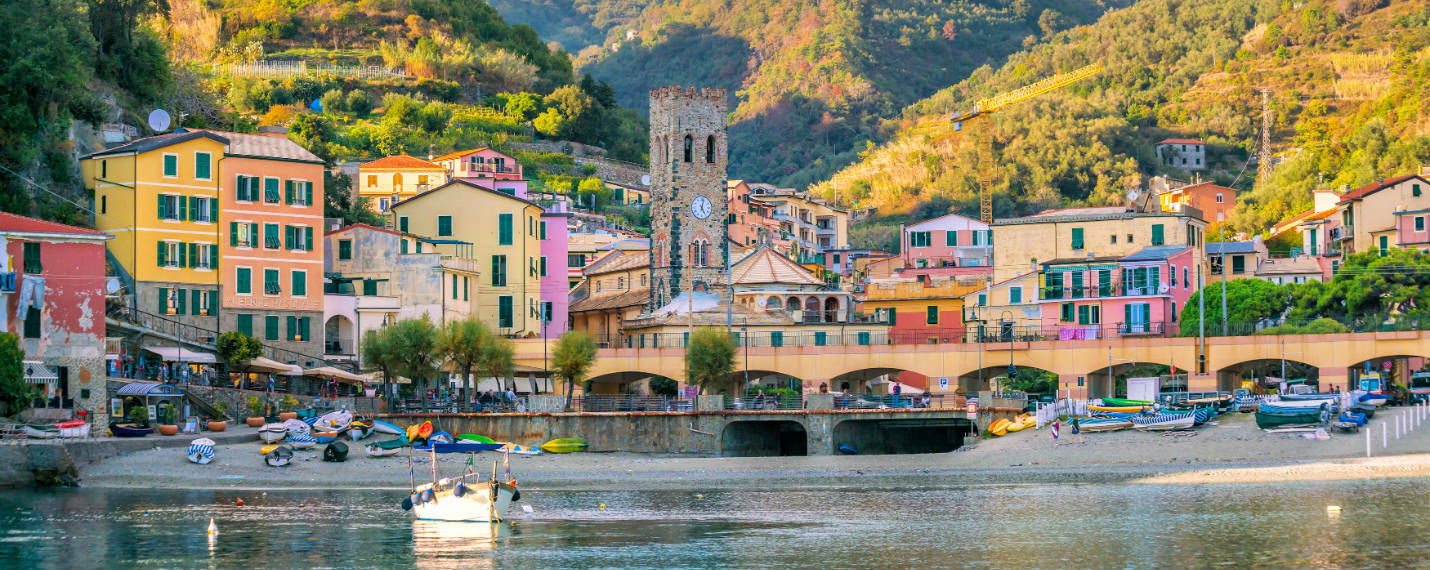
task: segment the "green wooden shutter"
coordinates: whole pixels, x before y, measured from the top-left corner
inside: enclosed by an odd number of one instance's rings
[[[897,313],[896,308],[890,307],[888,310],[888,324],[892,325],[896,325],[897,321],[896,317]]]
[[[196,153],[195,158],[195,177],[198,179],[209,179],[211,174],[211,155],[207,153]]]
[[[250,228],[249,237],[249,247],[254,248],[259,247],[259,223],[249,223]]]
[[[306,182],[304,185],[304,204],[310,206],[314,204],[313,199],[313,182]]]
[[[1084,234],[1082,228],[1072,228],[1071,248],[1075,250],[1083,249],[1084,245]]]
[[[284,196],[286,204],[291,205],[294,203],[294,181],[290,179],[284,181]]]
[[[1133,321],[1134,306],[1131,303],[1124,305],[1124,318],[1123,325],[1124,323],[1123,331],[1126,332]]]
[[[291,294],[294,296],[306,296],[306,276],[304,273],[297,271],[290,272],[291,290]]]
[[[209,265],[211,269],[218,269],[218,245],[214,245],[209,247]]]
[[[161,194],[157,196],[157,211],[160,219],[168,219],[168,203],[167,196]]]
[[[771,347],[783,347],[783,335],[782,331],[771,331]]]
[[[938,307],[934,305],[931,305],[926,307],[926,324],[934,325],[938,323]]]
[[[238,222],[230,222],[230,245],[234,247],[238,247],[238,236],[239,232],[238,227]]]
[[[451,216],[438,216],[438,236],[452,236],[452,220]]]
[[[1022,303],[1022,291],[1021,287],[1011,287],[1009,290],[1009,300],[1010,304],[1018,304]]]
[[[188,214],[188,202],[183,195],[174,197],[178,207],[177,220],[184,221],[189,219]]]
[[[958,239],[956,230],[946,230],[946,246],[950,247],[954,247],[958,246]]]
[[[303,317],[299,319],[300,329],[300,333],[304,342],[310,341],[312,338],[309,333],[311,317]]]
[[[1163,224],[1153,224],[1151,228],[1152,230],[1152,245],[1164,245],[1164,228]]]
[[[218,291],[208,291],[207,293],[209,300],[209,314],[212,315],[217,314],[218,308]]]
[[[166,265],[167,249],[167,244],[161,240],[157,243],[156,266],[162,267]]]
[[[188,267],[199,267],[198,244],[194,243],[190,243],[188,248],[189,260]]]
[[[274,315],[264,316],[265,330],[265,340],[278,340],[280,337],[280,321],[278,316]]]
[[[499,245],[512,245],[513,241],[513,214],[505,213],[499,215]]]
[[[163,315],[168,313],[168,288],[160,287],[158,290],[158,314]]]
[[[304,251],[313,251],[313,227],[305,227],[303,230],[303,246]]]
[[[298,333],[298,329],[297,318],[294,316],[286,316],[287,333],[286,340],[293,341]]]
[[[237,322],[237,327],[240,332],[248,336],[252,336],[253,329],[252,324],[252,314],[239,314],[236,316]]]
[[[458,299],[458,276],[454,274],[451,277],[451,297],[454,301]]]
[[[187,295],[184,289],[176,289],[177,305],[176,315],[183,315],[187,314]]]
[[[251,269],[241,267],[236,269],[235,275],[236,277],[236,293],[243,294],[251,293]]]

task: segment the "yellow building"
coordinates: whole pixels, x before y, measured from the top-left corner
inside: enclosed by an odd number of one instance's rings
[[[1186,207],[1179,212],[1137,212],[1125,207],[1116,206],[1048,210],[1028,217],[998,220],[992,225],[994,250],[994,282],[999,283],[1035,269],[1039,264],[1060,260],[1085,259],[1091,257],[1121,257],[1133,254],[1148,246],[1181,245],[1192,247],[1194,264],[1205,265],[1204,232],[1207,225],[1196,208]]]
[[[136,308],[208,330],[218,330],[219,199],[221,186],[218,161],[224,156],[229,141],[220,134],[206,131],[188,131],[149,137],[85,156],[80,162],[86,187],[94,192],[96,228],[115,237],[108,245],[130,290]]]
[[[357,197],[369,199],[369,208],[384,214],[394,203],[406,200],[445,184],[448,180],[448,170],[439,164],[407,155],[397,155],[382,158],[359,165],[359,178],[353,182],[358,189]]]
[[[485,274],[477,290],[477,315],[500,334],[522,337],[542,335],[541,312],[541,279],[549,264],[543,261],[540,241],[543,234],[542,209],[531,202],[460,180],[455,180],[389,206],[389,226],[405,228],[406,232],[438,240],[456,240],[472,244],[479,271]]]
[[[594,337],[600,347],[624,347],[625,340],[620,331],[625,321],[636,319],[650,301],[649,278],[650,261],[648,251],[628,251],[612,250],[582,270],[584,280],[571,291],[570,312],[573,330],[583,331]]]

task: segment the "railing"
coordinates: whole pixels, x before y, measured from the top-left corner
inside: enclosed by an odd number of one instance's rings
[[[156,332],[178,338],[187,343],[203,347],[208,350],[215,350],[213,346],[220,331],[179,321],[144,311],[125,303],[110,306],[107,311],[108,316],[120,320],[125,320],[142,325]],[[311,361],[313,366],[325,366],[329,364],[324,358],[275,347],[265,344],[263,348],[267,357],[279,362],[299,362],[301,366],[308,367],[307,361]]]
[[[1163,322],[1149,322],[1147,323],[1117,323],[1090,325],[1067,324],[1051,326],[1029,325],[1016,325],[1009,323],[993,323],[980,327],[972,324],[968,328],[972,342],[994,343],[1003,342],[1024,342],[1068,340],[1094,340],[1124,336],[1176,336],[1180,330],[1177,323]]]
[[[499,394],[492,398],[484,399],[479,394],[469,394],[469,398],[476,398],[465,402],[455,397],[445,398],[419,398],[405,399],[398,402],[394,408],[399,413],[525,413],[528,409],[526,397],[519,397],[514,400],[507,400]]]
[[[667,411],[693,411],[693,401],[676,397],[627,394],[629,395],[589,395],[572,399],[572,410],[586,412],[644,412]]]

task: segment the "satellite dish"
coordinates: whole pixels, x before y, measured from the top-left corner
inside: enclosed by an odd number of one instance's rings
[[[1132,201],[1136,201],[1140,196],[1140,192],[1134,188],[1129,190],[1127,193],[1128,200]]]
[[[167,131],[171,123],[170,115],[164,109],[154,109],[148,116],[148,125],[154,132],[163,132]]]
[[[120,283],[118,278],[109,278],[106,282],[106,293],[111,295],[119,293],[120,288]]]
[[[641,176],[641,181],[642,185],[647,185],[647,187],[650,183],[650,176],[647,174]]]
[[[1164,294],[1170,291],[1170,288],[1168,284],[1164,283],[1159,285],[1159,293],[1163,293]]]

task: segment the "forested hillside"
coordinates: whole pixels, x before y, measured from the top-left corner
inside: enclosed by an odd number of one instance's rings
[[[905,110],[906,126],[923,116],[970,108],[977,99],[1094,62],[1106,67],[1100,76],[1009,108],[976,127],[996,140],[992,182],[997,216],[1017,215],[1052,206],[1119,203],[1127,190],[1155,174],[1189,177],[1189,172],[1163,169],[1157,164],[1152,144],[1166,136],[1195,136],[1209,142],[1211,171],[1201,174],[1244,189],[1232,227],[1246,231],[1261,230],[1267,222],[1308,207],[1312,188],[1362,184],[1380,176],[1406,172],[1430,160],[1430,10],[1423,2],[1371,0],[1314,1],[1294,4],[1271,0],[1147,0],[1106,15],[1094,25],[1068,30],[1011,57],[999,68],[986,68]],[[921,202],[938,201],[964,213],[976,214],[977,166],[990,158],[979,154],[972,129],[950,136],[903,135],[869,152],[815,190],[848,203],[880,207],[890,214]],[[1273,146],[1281,160],[1267,182],[1253,188],[1257,168],[1245,164],[1259,143],[1262,89],[1269,89],[1273,118]]]
[[[561,38],[568,49],[579,50],[579,69],[613,85],[617,100],[627,107],[645,108],[650,88],[678,83],[725,87],[731,91],[731,175],[802,187],[823,179],[854,159],[868,140],[883,140],[880,123],[913,102],[963,78],[978,65],[1000,62],[1003,56],[1072,25],[1091,22],[1108,8],[1126,5],[1131,0],[1013,0],[1009,2],[922,0],[825,1],[801,0],[734,0],[727,2],[685,0],[495,0],[505,16],[525,19],[544,33]],[[594,36],[590,29],[601,31],[602,44],[581,46]]]

